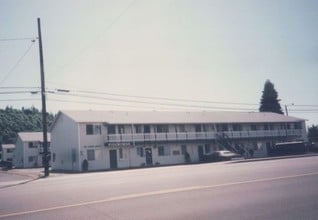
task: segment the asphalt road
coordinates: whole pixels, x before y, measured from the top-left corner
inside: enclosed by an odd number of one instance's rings
[[[56,176],[38,180],[23,184],[0,189],[0,219],[104,219],[222,219],[254,219],[317,219],[318,213],[318,157],[299,158],[241,163],[217,163],[130,170]]]

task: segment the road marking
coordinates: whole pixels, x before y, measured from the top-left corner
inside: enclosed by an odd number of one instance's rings
[[[318,172],[313,172],[311,173],[302,174],[296,175],[282,176],[280,177],[266,178],[251,180],[235,182],[227,183],[212,185],[208,185],[194,186],[178,188],[162,190],[142,193],[138,193],[119,196],[112,197],[105,199],[92,201],[84,202],[68,205],[58,206],[46,208],[27,211],[19,212],[4,214],[0,214],[0,218],[11,217],[38,213],[52,211],[62,209],[72,208],[77,207],[91,205],[104,203],[123,200],[140,198],[144,197],[160,195],[174,193],[192,191],[206,189],[210,189],[223,187],[239,185],[246,184],[273,181],[288,179],[300,177],[311,176],[318,175]]]

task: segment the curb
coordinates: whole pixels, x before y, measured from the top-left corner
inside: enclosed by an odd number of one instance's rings
[[[246,159],[244,160],[231,161],[228,163],[246,163],[250,162],[265,161],[271,160],[288,159],[296,158],[307,157],[311,157],[318,156],[318,153],[312,153],[310,154],[296,155],[280,156],[269,157],[261,158]]]

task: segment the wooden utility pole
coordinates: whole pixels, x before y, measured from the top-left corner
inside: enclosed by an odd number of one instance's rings
[[[44,176],[47,177],[49,176],[49,168],[50,154],[48,150],[47,131],[47,122],[46,103],[46,96],[45,87],[44,68],[43,55],[42,44],[41,31],[41,27],[40,18],[37,18],[38,30],[39,49],[40,61],[41,82],[41,87],[42,107],[42,114],[43,134],[43,156],[42,154],[44,169]]]

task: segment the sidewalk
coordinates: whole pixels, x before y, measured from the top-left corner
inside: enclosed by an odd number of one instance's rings
[[[17,175],[26,177],[30,179],[37,179],[43,176],[43,168],[33,168],[27,169],[27,168],[25,169],[12,169],[5,171],[3,171],[1,172],[5,172],[9,174]]]
[[[23,176],[27,178],[28,179],[34,180],[37,179],[44,177],[44,168],[17,168],[6,170],[2,170],[0,167],[0,172],[5,172],[5,173],[14,175]],[[50,176],[57,176],[61,174],[55,173],[51,173],[50,171]]]
[[[22,176],[26,178],[21,182],[27,182],[36,180],[41,178],[44,177],[44,168],[28,168],[18,169],[2,170],[0,167],[0,172],[8,174]],[[257,158],[243,159],[228,161],[228,163],[245,163],[250,162],[265,161],[269,160],[288,159],[292,158],[309,157],[318,156],[318,153],[306,153],[308,154],[296,155],[281,156],[271,157]],[[50,177],[55,176],[67,175],[67,173],[61,172],[62,173],[56,172],[51,172],[50,170]]]

